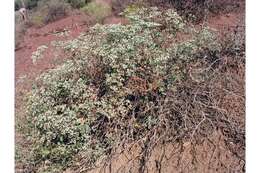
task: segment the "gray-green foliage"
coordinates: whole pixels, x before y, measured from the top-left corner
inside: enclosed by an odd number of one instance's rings
[[[75,54],[73,58],[62,65],[43,74],[38,78],[34,88],[30,94],[28,101],[28,113],[32,126],[32,136],[36,158],[40,160],[48,160],[55,163],[62,163],[66,164],[71,160],[73,155],[80,152],[89,153],[89,161],[94,162],[103,153],[115,143],[119,142],[126,132],[127,122],[134,113],[137,117],[134,121],[134,129],[137,133],[131,137],[137,139],[144,133],[155,126],[158,119],[156,112],[148,110],[140,113],[136,112],[138,104],[139,109],[156,108],[156,102],[151,98],[153,94],[163,96],[174,87],[177,80],[181,80],[181,72],[172,61],[188,61],[194,58],[193,56],[204,49],[217,52],[220,48],[214,35],[208,27],[198,31],[191,27],[187,29],[187,25],[174,10],[161,11],[156,8],[142,8],[132,12],[126,11],[125,14],[131,22],[127,25],[96,25],[88,32],[83,34],[76,39],[66,42],[54,43]],[[176,39],[176,34],[189,34],[189,38],[181,41]],[[121,127],[116,132],[107,129],[116,124]]]

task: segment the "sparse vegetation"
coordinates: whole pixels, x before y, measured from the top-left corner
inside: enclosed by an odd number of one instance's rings
[[[55,21],[62,18],[68,14],[69,6],[69,5],[60,0],[51,0],[50,2],[46,4],[48,7],[48,12],[46,17],[45,18],[45,23],[47,23]]]
[[[49,0],[45,2],[40,1],[38,2],[38,6],[35,11],[34,10],[30,16],[30,23],[35,26],[37,27],[41,27],[47,24],[48,23],[53,22],[67,16],[70,10],[70,6],[62,0]]]
[[[43,3],[47,3],[53,0],[24,0],[24,4],[27,8],[31,10],[31,9],[35,9],[38,5],[38,7]],[[84,5],[90,1],[91,0],[61,0],[61,2],[70,4],[73,8],[80,8],[84,6]],[[22,1],[20,0],[15,0],[15,10],[18,10],[23,7]],[[40,2],[40,5],[39,4]]]
[[[25,2],[25,8],[26,6],[30,10],[30,20],[29,22],[33,25],[37,27],[41,27],[47,24],[48,23],[53,22],[62,18],[68,15],[68,14],[71,10],[71,6],[73,8],[80,8],[84,6],[88,1],[82,0],[28,0],[23,2]],[[19,10],[22,6],[21,2],[22,1],[19,0],[15,1],[15,10]]]
[[[97,22],[102,22],[103,19],[108,16],[112,14],[111,8],[108,4],[104,3],[98,3],[94,1],[89,3],[80,9],[82,10],[80,11],[84,11],[83,12],[92,16],[94,17]]]
[[[29,9],[33,9],[33,8],[37,7],[37,3],[41,0],[23,0],[25,7]],[[15,0],[15,10],[18,10],[23,7],[22,0]]]
[[[44,16],[43,18],[42,14],[39,14],[35,13],[34,15],[30,20],[30,21],[32,24],[33,25],[37,27],[41,27],[45,25],[44,20]]]
[[[23,36],[26,31],[26,25],[22,24],[17,24],[15,28],[15,48],[18,49],[19,49],[20,46],[23,41]]]
[[[23,41],[23,35],[25,34],[27,27],[28,29],[29,23],[27,23],[23,22],[21,17],[19,13],[16,12],[15,15],[15,49],[19,49]]]
[[[67,0],[67,4],[68,3],[74,8],[81,8],[89,2],[91,0]]]
[[[112,7],[113,11],[116,11],[114,12],[119,13],[125,10],[125,8],[130,7],[128,6],[133,6],[133,4],[137,3],[137,0],[112,0]]]

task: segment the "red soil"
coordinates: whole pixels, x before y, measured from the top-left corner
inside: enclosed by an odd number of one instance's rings
[[[245,25],[244,21],[245,16],[243,14],[245,13],[228,13],[228,14],[216,16],[209,18],[208,22],[209,26],[216,29],[220,31],[227,30],[231,30],[236,28],[237,27],[244,27]]]
[[[48,68],[53,67],[54,56],[53,53],[57,53],[62,59],[66,57],[61,53],[63,52],[58,50],[54,51],[54,47],[49,44],[54,40],[59,41],[64,40],[68,40],[76,37],[82,32],[86,29],[85,24],[87,20],[85,15],[73,15],[68,17],[67,17],[56,22],[51,23],[41,28],[36,28],[32,27],[27,30],[24,36],[24,40],[20,47],[15,53],[15,77],[16,81],[21,76],[38,74],[44,71]],[[32,53],[41,45],[45,45],[49,47],[45,50],[44,57],[40,60],[34,65],[31,58]],[[54,31],[61,31],[66,28],[69,32],[69,36],[63,37],[54,35]]]

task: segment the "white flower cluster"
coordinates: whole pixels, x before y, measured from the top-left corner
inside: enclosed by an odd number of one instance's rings
[[[33,62],[33,64],[36,64],[38,60],[42,58],[43,56],[44,51],[48,48],[46,45],[41,45],[43,46],[39,46],[35,52],[33,52],[31,58]]]

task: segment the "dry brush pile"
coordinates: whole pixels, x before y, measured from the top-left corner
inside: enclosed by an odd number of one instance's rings
[[[28,97],[28,118],[32,152],[30,163],[34,170],[43,171],[59,172],[74,163],[77,159],[82,161],[85,169],[91,169],[99,159],[111,156],[117,148],[122,148],[126,145],[139,142],[144,146],[139,158],[140,164],[139,172],[144,172],[148,152],[161,143],[183,143],[189,141],[195,144],[208,139],[212,133],[218,130],[224,135],[226,146],[241,162],[241,172],[244,162],[245,133],[244,122],[244,67],[245,63],[243,37],[237,42],[238,35],[231,35],[228,40],[223,41],[219,40],[214,30],[204,27],[198,29],[187,23],[172,9],[162,11],[155,8],[141,8],[133,10],[127,10],[123,13],[129,20],[129,25],[96,25],[76,39],[68,42],[61,42],[57,44],[72,54],[71,58],[62,65],[39,76],[33,88]]]

